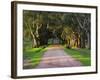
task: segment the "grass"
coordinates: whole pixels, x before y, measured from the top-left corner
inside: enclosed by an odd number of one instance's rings
[[[46,50],[46,48],[31,48],[33,49],[28,49],[24,50],[24,53],[23,58],[25,62],[26,60],[28,65],[29,64],[31,63],[31,65],[24,66],[23,68],[26,69],[31,68],[35,68],[40,62],[44,53]]]
[[[64,51],[70,55],[77,60],[79,60],[83,65],[84,66],[90,66],[91,64],[91,59],[90,50],[88,49],[72,49],[64,48]]]

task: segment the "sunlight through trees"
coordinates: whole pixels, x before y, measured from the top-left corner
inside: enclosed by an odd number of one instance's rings
[[[91,20],[91,15],[87,13],[71,13],[65,12],[67,13],[59,12],[50,12],[34,11],[30,11],[24,10],[23,13],[23,32],[24,30],[23,35],[25,49],[27,46],[34,47],[39,47],[44,46],[44,47],[48,45],[48,43],[53,44],[62,44],[66,45],[67,48],[89,48],[90,50],[91,44],[90,46],[91,40],[90,41],[91,37],[91,31],[90,33],[91,26],[91,22],[90,24]]]

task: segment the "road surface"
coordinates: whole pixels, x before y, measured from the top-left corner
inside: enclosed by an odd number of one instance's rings
[[[65,52],[62,46],[58,45],[50,47],[48,49],[44,54],[42,59],[40,63],[36,68],[52,68],[65,67],[69,67],[82,66],[82,63],[81,62],[76,60],[76,59],[73,58]]]

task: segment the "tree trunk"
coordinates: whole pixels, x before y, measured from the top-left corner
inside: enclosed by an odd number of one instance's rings
[[[33,48],[36,47],[37,43],[35,37],[33,37],[32,42],[32,46]]]
[[[84,36],[86,35],[82,34],[81,39],[81,48],[85,48],[85,40]]]
[[[39,31],[39,27],[40,27],[38,23],[36,25],[35,36],[37,43],[37,47],[41,46],[40,45],[39,34],[38,29]]]
[[[81,48],[81,38],[79,36],[78,43],[78,48]]]
[[[90,35],[89,31],[87,34],[87,48],[89,48],[90,50],[91,46]]]
[[[35,35],[32,30],[30,25],[29,27],[32,38],[32,47],[36,47],[37,45],[37,43]]]

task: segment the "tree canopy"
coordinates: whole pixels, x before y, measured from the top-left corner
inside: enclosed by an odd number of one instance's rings
[[[92,47],[90,45],[91,39],[90,41],[91,31],[91,22],[90,24],[91,20],[91,15],[87,13],[77,13],[61,12],[55,12],[39,11],[34,11],[24,10],[23,13],[23,36],[24,42],[32,42],[32,44],[29,44],[33,46],[31,47],[38,47],[46,45],[48,45],[49,38],[50,39],[55,39],[55,38],[59,39],[60,43],[60,44],[64,44],[67,46],[65,47],[69,47],[72,48],[70,47],[83,48],[88,48]]]

